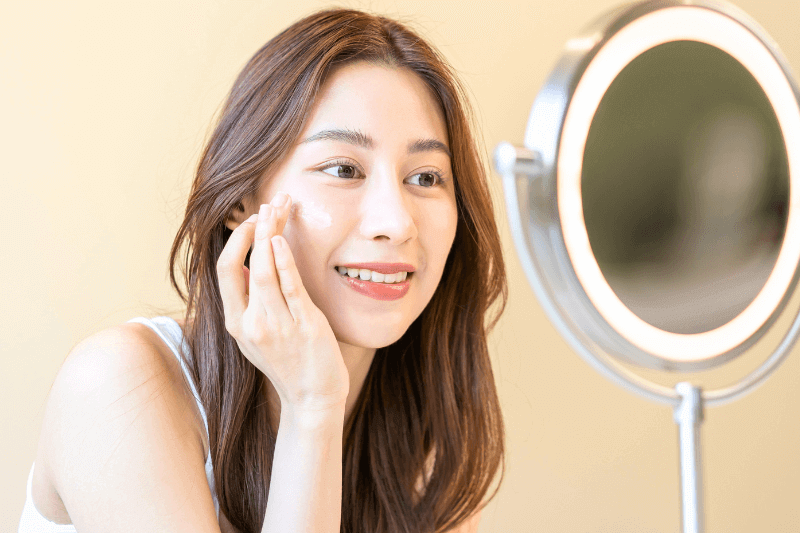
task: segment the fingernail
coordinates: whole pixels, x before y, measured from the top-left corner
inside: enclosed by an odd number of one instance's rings
[[[271,213],[272,207],[268,204],[262,204],[260,207],[258,216],[258,220],[261,221],[267,221]]]
[[[273,201],[275,206],[278,207],[282,207],[287,203],[288,199],[288,195],[282,191],[277,193]]]
[[[282,242],[278,235],[271,237],[271,240],[272,244],[275,249],[282,249]]]

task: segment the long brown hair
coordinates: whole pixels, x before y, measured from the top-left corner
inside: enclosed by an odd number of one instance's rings
[[[210,451],[221,513],[242,533],[260,531],[266,509],[276,435],[270,426],[270,410],[264,399],[265,376],[244,357],[225,327],[216,269],[217,260],[230,232],[223,223],[244,198],[254,194],[296,142],[327,73],[333,66],[358,59],[410,70],[426,82],[443,110],[449,138],[458,210],[457,232],[438,288],[424,311],[396,343],[377,350],[354,409],[344,424],[341,532],[434,533],[456,526],[485,504],[484,499],[499,467],[504,465],[504,429],[487,346],[487,335],[501,314],[508,296],[504,264],[481,152],[476,148],[468,99],[442,56],[415,33],[396,21],[354,10],[325,10],[302,19],[269,41],[251,58],[237,78],[199,163],[182,224],[173,243],[169,260],[172,285],[187,305],[185,335],[190,350],[186,357],[208,418]],[[435,449],[435,466],[421,498],[415,497],[414,484]],[[175,277],[179,266],[188,293],[183,293]],[[186,248],[183,264],[178,261],[184,244]]]

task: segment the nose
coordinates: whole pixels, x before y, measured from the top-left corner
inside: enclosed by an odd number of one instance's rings
[[[371,240],[384,240],[394,244],[400,244],[417,237],[418,229],[415,222],[413,201],[404,189],[404,184],[394,175],[387,171],[368,177],[364,195],[361,199],[361,212],[360,231],[363,236]]]

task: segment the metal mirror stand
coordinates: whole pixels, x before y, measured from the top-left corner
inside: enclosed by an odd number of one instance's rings
[[[765,381],[790,352],[800,332],[800,309],[794,310],[792,323],[776,348],[755,370],[728,387],[708,391],[684,381],[673,389],[648,381],[625,366],[623,362],[670,372],[689,372],[718,366],[750,350],[784,312],[798,282],[800,254],[797,206],[800,200],[795,169],[800,167],[800,95],[787,64],[767,34],[743,12],[729,3],[712,0],[650,0],[619,8],[600,19],[565,46],[565,54],[538,95],[532,108],[523,149],[502,142],[495,150],[494,165],[501,176],[512,237],[527,278],[545,312],[563,338],[590,366],[614,383],[651,401],[671,405],[679,431],[682,515],[683,532],[698,533],[704,531],[700,444],[700,428],[706,406],[722,405],[743,396]],[[619,112],[660,107],[658,103],[631,108],[629,97],[652,94],[637,92],[638,82],[631,82],[627,93],[612,92],[614,82],[625,78],[622,71],[645,73],[639,80],[652,80],[656,74],[676,75],[687,63],[683,58],[664,63],[665,56],[650,53],[665,44],[661,51],[681,51],[696,62],[701,47],[715,59],[699,70],[705,73],[719,73],[720,83],[729,87],[725,65],[735,65],[741,79],[751,80],[748,94],[761,93],[762,109],[778,118],[772,145],[785,147],[788,187],[786,228],[777,260],[764,287],[750,305],[726,323],[702,327],[696,336],[646,324],[623,301],[599,267],[601,254],[589,243],[584,185],[595,191],[625,186],[604,181],[606,172],[617,176],[620,162],[628,157],[629,143],[603,166],[596,166],[599,159],[587,156],[590,133],[598,116],[607,127]],[[692,74],[683,75],[708,94],[708,105],[718,105],[716,93]],[[664,126],[655,116],[637,117],[626,117],[633,124],[649,124],[658,131]],[[614,101],[623,93],[622,106],[602,109],[603,101]],[[633,63],[650,65],[650,72],[627,69]],[[658,64],[637,61],[646,55]],[[679,179],[667,169],[669,179]],[[650,295],[651,284],[642,289]]]
[[[495,170],[501,175],[512,236],[526,276],[546,314],[564,339],[593,368],[608,379],[627,390],[653,401],[671,405],[674,410],[674,419],[679,429],[682,516],[682,529],[684,533],[700,533],[704,532],[700,448],[700,428],[704,415],[704,408],[731,402],[753,390],[767,379],[791,351],[800,331],[800,309],[796,314],[791,326],[774,352],[755,370],[736,383],[721,389],[704,391],[688,382],[680,382],[672,389],[649,382],[621,365],[606,354],[570,320],[567,311],[558,305],[558,301],[550,286],[543,282],[544,276],[538,253],[546,253],[546,246],[532,229],[536,225],[531,219],[536,215],[529,207],[537,204],[536,183],[542,176],[542,161],[538,153],[526,148],[519,148],[504,142],[497,146],[494,155]]]

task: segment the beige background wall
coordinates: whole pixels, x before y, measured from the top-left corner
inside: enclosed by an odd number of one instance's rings
[[[160,314],[180,309],[167,283],[166,256],[183,208],[191,174],[213,114],[238,71],[259,46],[283,27],[327,1],[135,1],[7,2],[0,17],[0,229],[2,301],[0,308],[0,434],[0,531],[15,530],[24,497],[26,475],[33,459],[46,395],[63,358],[77,341],[97,330],[135,316]],[[485,513],[480,532],[674,532],[679,530],[677,437],[670,410],[636,398],[608,383],[571,352],[545,318],[523,276],[511,244],[502,203],[496,207],[506,247],[510,279],[510,306],[490,342],[507,426],[507,473],[501,491]],[[441,48],[471,89],[489,152],[500,139],[521,143],[530,104],[561,53],[564,42],[618,0],[541,0],[478,2],[426,1],[344,3],[409,19]],[[800,353],[795,353],[766,385],[741,401],[709,411],[703,429],[708,523],[709,532],[800,531]],[[757,19],[776,40],[794,68],[800,68],[800,6],[793,0],[738,0],[738,5]]]

